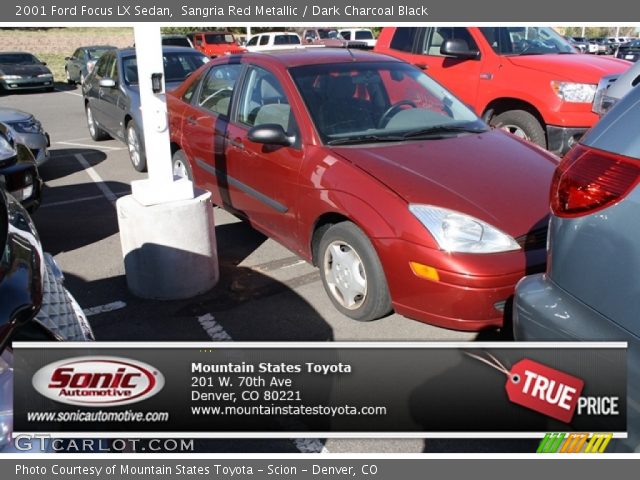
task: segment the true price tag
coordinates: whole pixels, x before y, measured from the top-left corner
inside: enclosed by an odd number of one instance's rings
[[[488,359],[472,353],[467,353],[467,355],[488,365],[504,373],[508,377],[505,387],[509,401],[569,424],[572,419],[581,393],[585,382],[578,378],[530,359],[524,359],[516,363],[509,369],[502,364],[495,356],[487,353]]]
[[[511,368],[505,388],[510,401],[569,424],[572,419],[581,393],[584,385],[584,381],[576,377],[529,359],[523,359],[515,364]]]

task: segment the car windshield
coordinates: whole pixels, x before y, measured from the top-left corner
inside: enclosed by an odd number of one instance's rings
[[[195,51],[188,51],[184,52],[163,52],[165,82],[181,82],[189,75],[210,60],[204,55]],[[129,85],[138,85],[138,80],[137,61],[135,56],[132,56],[123,58],[123,70],[125,82]]]
[[[96,49],[91,49],[87,50],[88,57],[91,59],[99,59],[102,55],[108,51],[112,50],[113,49],[105,48],[94,48]]]
[[[481,27],[480,30],[489,44],[496,53],[502,55],[530,55],[553,54],[572,54],[577,53],[574,47],[565,39],[551,28],[547,27]]]
[[[635,48],[640,47],[640,40],[637,40],[629,42],[626,46],[630,47],[634,47]]]
[[[0,64],[39,64],[40,62],[33,55],[24,53],[11,53],[9,54],[0,54]]]
[[[444,88],[418,69],[408,64],[397,62],[351,62],[311,65],[291,68],[290,73],[307,107],[322,141],[327,144],[372,143],[386,141],[399,141],[459,135],[468,132],[483,132],[488,128],[475,114]]]
[[[371,31],[363,30],[359,30],[355,32],[355,39],[358,40],[366,40],[373,39],[373,35]]]
[[[234,38],[232,34],[205,34],[205,40],[207,44],[229,44],[234,43]]]

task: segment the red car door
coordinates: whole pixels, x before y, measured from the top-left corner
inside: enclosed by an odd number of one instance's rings
[[[204,76],[201,82],[195,82],[183,95],[182,101],[175,102],[179,106],[172,107],[172,121],[181,125],[182,138],[180,142],[190,160],[195,183],[211,192],[215,204],[232,206],[229,197],[229,187],[226,176],[227,166],[225,147],[225,140],[229,123],[228,117],[235,88],[243,67],[238,63],[213,66]]]
[[[299,173],[304,157],[294,111],[281,81],[273,73],[262,67],[250,65],[246,72],[244,86],[239,97],[234,121],[227,127],[226,162],[231,205],[242,212],[258,227],[294,250],[298,234],[297,221],[297,204],[299,193]],[[251,128],[266,124],[279,125],[293,141],[291,145],[268,145],[249,141],[248,135]]]

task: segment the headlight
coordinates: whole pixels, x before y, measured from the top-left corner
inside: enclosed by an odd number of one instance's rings
[[[24,133],[43,133],[42,127],[39,121],[33,120],[27,120],[29,121],[14,122],[10,123],[11,127],[17,132]]]
[[[448,252],[471,253],[484,254],[517,250],[521,248],[513,238],[494,227],[480,220],[465,214],[442,208],[428,205],[413,204],[408,207],[413,215],[424,225],[434,238],[441,249]]]
[[[556,81],[551,81],[551,87],[557,96],[564,101],[575,103],[590,103],[593,101],[597,86],[594,84],[589,84],[568,82]]]
[[[9,142],[3,135],[0,135],[0,160],[2,160],[16,155],[16,151]]]
[[[17,80],[22,79],[22,76],[20,75],[3,75],[1,76],[0,77],[4,80]]]
[[[43,73],[38,75],[38,78],[51,78],[54,76],[50,73]]]

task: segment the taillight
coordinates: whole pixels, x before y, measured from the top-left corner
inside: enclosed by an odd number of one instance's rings
[[[563,159],[555,171],[551,187],[550,200],[552,212],[556,215],[562,217],[573,217],[589,214],[618,202],[623,199],[638,182],[640,178],[640,161],[631,158],[592,148],[579,145],[571,150]]]

